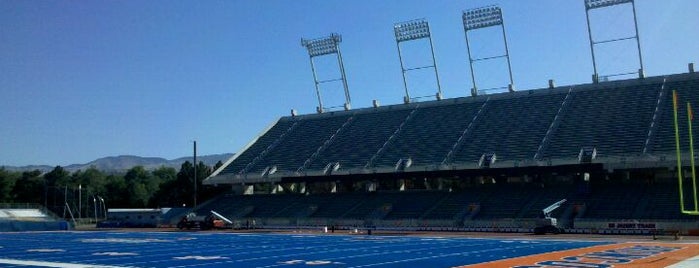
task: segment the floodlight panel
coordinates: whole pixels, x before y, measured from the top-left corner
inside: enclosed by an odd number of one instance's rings
[[[627,3],[631,3],[634,1],[632,0],[585,0],[585,5],[588,10],[591,9],[600,8],[610,6]]]
[[[400,23],[394,24],[394,32],[397,43],[398,42],[406,41],[430,37],[430,33],[429,26],[428,22],[424,20],[416,20],[407,22]]]
[[[341,36],[337,34],[332,34],[327,37],[310,40],[302,40],[302,45],[306,47],[311,57],[337,53],[339,52],[338,44],[341,42]]]
[[[478,8],[464,11],[462,17],[465,30],[471,30],[493,26],[502,24],[503,22],[501,9],[497,6],[489,6],[487,7]]]

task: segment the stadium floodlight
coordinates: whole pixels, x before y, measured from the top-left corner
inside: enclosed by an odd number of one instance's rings
[[[585,5],[587,10],[592,9],[599,8],[621,4],[632,2],[634,1],[632,0],[585,0]]]
[[[430,37],[430,31],[428,22],[423,19],[416,20],[400,23],[394,24],[394,32],[397,43],[398,42],[413,40]]]
[[[345,95],[345,101],[344,105],[331,107],[329,108],[342,107],[346,110],[349,110],[351,106],[351,101],[341,53],[339,48],[339,44],[342,40],[341,34],[333,33],[328,36],[315,39],[301,39],[301,45],[307,49],[309,54],[318,102],[317,113],[323,113],[326,109],[323,105],[323,103],[321,95],[320,84],[330,82],[342,81]],[[318,80],[318,76],[315,69],[313,58],[319,56],[329,55],[330,54],[336,54],[341,77],[340,78],[325,80]]]
[[[643,78],[644,76],[643,65],[640,42],[638,30],[637,16],[636,15],[634,0],[585,0],[586,16],[588,29],[588,33],[593,64],[593,73],[592,77],[593,83],[597,83],[600,81],[600,77],[598,73],[595,52],[595,45],[606,43],[635,39],[637,46],[639,65],[638,71],[605,75],[603,79],[610,78],[608,77],[622,76],[634,74],[638,74],[639,78]],[[632,7],[635,34],[634,36],[598,41],[593,40],[592,35],[592,30],[590,24],[590,16],[589,14],[590,10],[617,5],[630,3]]]
[[[406,72],[416,70],[427,68],[433,68],[435,73],[436,80],[437,92],[435,95],[437,100],[442,100],[442,94],[434,53],[434,49],[428,22],[424,19],[416,19],[418,20],[413,20],[394,24],[394,33],[396,41],[402,73],[405,91],[404,102],[409,103],[411,99],[408,89],[406,76]],[[421,39],[426,38],[429,40],[430,49],[432,57],[432,65],[410,68],[405,68],[400,45],[401,42]],[[428,97],[428,96],[417,97],[419,98]]]
[[[325,55],[339,52],[339,43],[343,40],[339,34],[334,33],[327,37],[309,40],[302,39],[301,44],[308,49],[309,55],[312,57]]]
[[[486,60],[492,60],[502,58],[506,58],[507,62],[510,84],[506,87],[479,90],[484,92],[495,89],[502,89],[507,88],[509,92],[514,92],[514,85],[507,41],[501,7],[494,5],[488,6],[463,11],[462,17],[469,59],[471,76],[472,77],[473,87],[470,93],[474,96],[478,95],[479,89],[478,91],[474,70],[474,62]],[[485,28],[499,25],[501,26],[505,50],[505,55],[492,56],[474,59],[471,54],[470,43],[468,35],[469,31]]]
[[[503,23],[502,14],[501,9],[497,6],[488,6],[486,7],[478,8],[465,11],[462,16],[464,26],[467,31],[482,28],[499,25]]]

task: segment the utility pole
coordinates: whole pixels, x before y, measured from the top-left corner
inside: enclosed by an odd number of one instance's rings
[[[197,144],[195,139],[193,142],[193,156],[194,166],[193,170],[194,176],[193,174],[194,187],[193,204],[194,202],[193,209],[195,209],[197,205],[197,157]]]

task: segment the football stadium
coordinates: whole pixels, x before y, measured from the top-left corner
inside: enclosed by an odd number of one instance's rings
[[[560,86],[550,79],[546,88],[518,89],[513,81],[502,9],[496,5],[462,11],[467,47],[472,33],[486,28],[501,30],[505,51],[501,56],[478,58],[468,54],[473,84],[469,97],[443,98],[427,19],[396,23],[393,28],[401,64],[405,93],[401,104],[352,107],[340,47],[342,36],[334,33],[317,39],[302,39],[301,45],[308,52],[318,100],[317,113],[299,114],[294,110],[272,122],[202,183],[226,191],[189,209],[178,208],[158,219],[159,229],[134,230],[113,228],[91,231],[0,232],[0,267],[298,267],[315,266],[342,267],[699,267],[699,204],[693,136],[699,128],[693,125],[692,105],[699,105],[699,75],[690,62],[685,72],[647,77],[644,71],[638,29],[634,36],[594,41],[587,15],[593,70],[589,83]],[[637,69],[617,74],[598,74],[597,45],[630,40],[637,51]],[[34,226],[23,230],[70,229],[70,223],[39,220],[38,209],[0,209],[0,225]],[[502,87],[482,89],[477,83],[475,63],[494,60],[506,65],[509,82]],[[417,40],[428,41],[432,64],[416,67],[404,65],[401,46]],[[417,69],[434,72],[436,91],[427,96],[415,97],[405,77]],[[320,56],[336,60],[340,78],[320,81],[314,61]],[[620,5],[630,5],[636,23],[634,0],[585,0],[585,13]],[[344,99],[336,107],[321,96],[320,89],[328,83],[339,83]],[[110,209],[110,213],[161,213],[157,211]]]

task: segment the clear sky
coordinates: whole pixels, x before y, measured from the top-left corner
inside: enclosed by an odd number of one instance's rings
[[[300,38],[319,38],[335,31],[343,36],[341,48],[354,108],[368,107],[375,98],[383,105],[401,103],[404,93],[393,28],[394,23],[423,17],[430,22],[443,94],[447,98],[468,96],[471,85],[461,14],[462,10],[498,3],[503,10],[516,89],[535,89],[545,87],[549,78],[559,85],[587,83],[591,81],[592,66],[583,0],[555,0],[503,1],[489,0],[427,1],[411,0],[377,1],[302,0],[296,1],[51,1],[0,0],[0,166],[37,164],[62,165],[87,162],[100,157],[126,154],[172,158],[191,155],[192,140],[198,140],[199,154],[236,153],[267,126],[294,108],[302,114],[313,113],[317,104],[307,51],[300,45]],[[645,72],[649,76],[686,72],[688,62],[699,63],[699,0],[637,0],[636,4]],[[633,35],[629,4],[592,13],[594,39],[599,40]],[[635,42],[600,46],[598,65],[602,74],[638,69]],[[497,27],[473,33],[473,48],[478,57],[497,55],[502,46]],[[480,88],[507,85],[502,62],[477,64],[477,79]],[[405,57],[409,67],[423,64],[429,51],[424,42],[405,42]],[[408,77],[412,95],[433,94],[431,75],[417,72]],[[317,60],[321,78],[328,79],[337,76],[332,57],[321,57]],[[327,84],[326,104],[339,105],[338,85]]]

